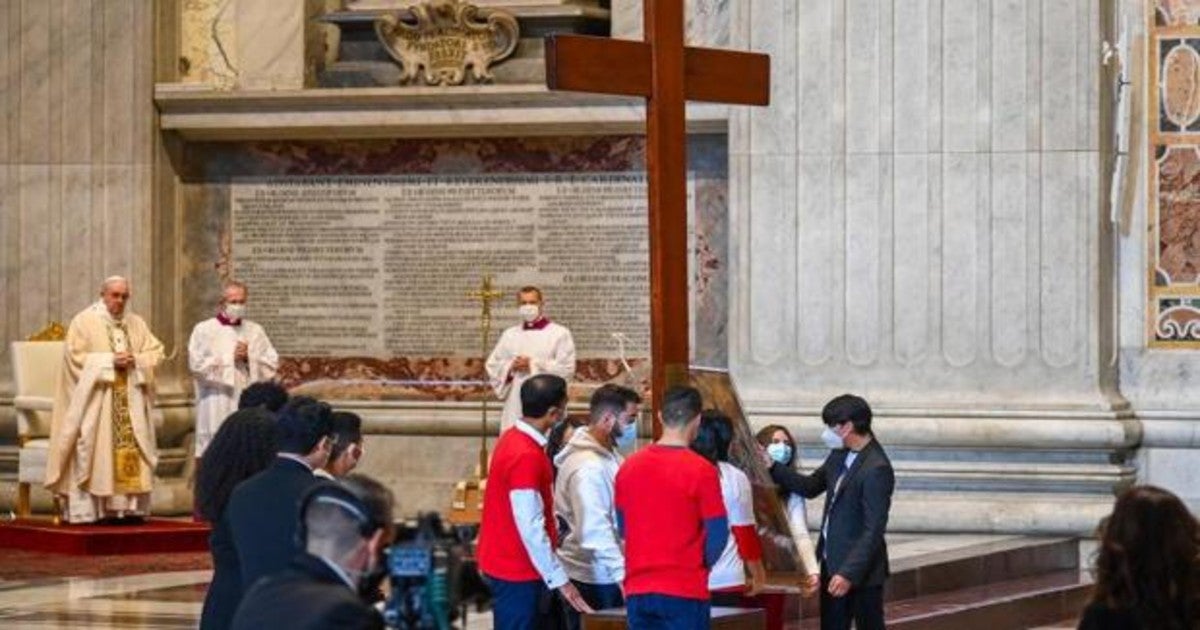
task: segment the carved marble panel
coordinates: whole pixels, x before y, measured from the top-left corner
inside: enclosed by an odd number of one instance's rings
[[[232,266],[230,182],[311,176],[359,176],[542,173],[624,173],[640,171],[643,163],[643,140],[632,135],[564,138],[226,143],[191,143],[184,161],[183,214],[185,221],[182,256],[183,318],[190,323],[208,316],[218,296],[220,281]],[[481,359],[468,356],[353,356],[335,353],[331,356],[292,354],[282,357],[281,376],[286,384],[302,392],[329,398],[462,401],[489,395],[483,385]],[[695,186],[695,259],[693,267],[695,361],[702,365],[725,366],[728,291],[727,156],[723,136],[699,136],[690,141],[689,164]],[[618,361],[604,355],[579,361],[573,396],[583,400],[597,383],[626,378]],[[638,378],[649,372],[646,359],[631,355],[633,371]],[[494,334],[507,322],[498,321]]]

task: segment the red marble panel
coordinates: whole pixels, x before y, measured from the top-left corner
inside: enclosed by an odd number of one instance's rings
[[[1200,273],[1200,154],[1195,146],[1169,146],[1158,164],[1158,269],[1171,284],[1186,283],[1195,283]]]
[[[477,358],[437,357],[426,358],[398,357],[387,359],[364,357],[283,357],[277,377],[294,393],[326,399],[458,401],[476,401],[494,397],[487,383],[482,360]],[[572,400],[586,400],[597,386],[609,382],[634,387],[640,391],[648,389],[649,361],[644,359],[630,359],[631,374],[615,359],[585,359],[577,362],[575,379],[571,383],[570,393]]]
[[[1183,26],[1195,24],[1200,21],[1200,0],[1155,0],[1157,25],[1166,26]]]

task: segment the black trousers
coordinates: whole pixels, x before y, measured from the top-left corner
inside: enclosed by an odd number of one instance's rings
[[[835,599],[828,592],[828,585],[831,577],[822,569],[820,581],[820,614],[822,630],[850,630],[852,621],[856,630],[885,630],[883,604],[883,586],[863,587],[852,587],[846,595]]]

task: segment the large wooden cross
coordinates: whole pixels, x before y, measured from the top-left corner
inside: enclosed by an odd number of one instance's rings
[[[689,314],[686,181],[687,177],[685,111],[686,100],[765,106],[769,103],[769,55],[684,46],[684,0],[644,0],[644,42],[574,35],[557,35],[546,38],[546,80],[549,89],[645,97],[647,104],[646,170],[648,179],[651,312],[652,409],[660,410],[663,391],[669,386],[688,382],[689,346]],[[661,428],[655,413],[654,433],[657,438]]]

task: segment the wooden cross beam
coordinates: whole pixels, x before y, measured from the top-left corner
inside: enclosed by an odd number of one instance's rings
[[[553,35],[546,39],[546,76],[549,89],[645,97],[647,104],[646,166],[648,179],[651,312],[652,409],[661,410],[662,393],[667,387],[688,382],[689,346],[689,295],[688,291],[685,104],[687,100],[766,106],[769,102],[769,55],[684,46],[683,0],[644,0],[644,42],[574,35]],[[654,433],[657,438],[661,430],[655,413]]]

